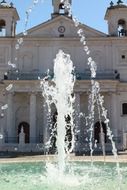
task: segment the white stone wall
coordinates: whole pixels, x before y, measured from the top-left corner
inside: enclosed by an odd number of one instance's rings
[[[53,71],[53,62],[59,49],[61,49],[66,53],[70,54],[77,73],[85,73],[89,68],[87,64],[87,56],[83,50],[83,46],[79,41],[74,25],[70,19],[61,16],[33,28],[28,31],[29,35],[24,37],[23,45],[16,53],[15,46],[17,39],[0,38],[0,79],[3,79],[4,73],[11,69],[8,65],[8,61],[14,62],[16,56],[18,58],[17,63],[17,68],[21,73],[23,72],[36,73],[34,72],[46,73],[49,68],[52,73]],[[120,74],[120,80],[100,80],[101,92],[105,98],[105,106],[108,111],[108,116],[110,120],[110,125],[115,137],[122,136],[123,131],[127,131],[126,117],[121,116],[121,106],[122,102],[127,102],[126,96],[127,90],[127,43],[126,38],[108,37],[104,34],[84,25],[81,25],[85,32],[87,39],[87,43],[91,52],[90,54],[97,64],[98,70],[104,72],[111,70],[117,70]],[[44,99],[41,95],[40,81],[20,81],[22,80],[12,81],[5,80],[0,82],[0,106],[4,104],[8,103],[9,109],[5,110],[5,117],[1,119],[4,132],[7,132],[10,137],[16,136],[17,134],[18,125],[23,121],[30,124],[30,137],[37,137],[42,136],[45,143],[49,137],[49,130],[47,120],[47,109]],[[91,88],[89,81],[83,80],[79,81],[76,81],[74,91],[77,95],[80,104],[78,110],[88,115],[88,95]],[[65,28],[64,37],[60,38],[58,29],[62,24]],[[11,95],[6,91],[6,87],[11,83],[13,83],[13,87],[11,90]],[[95,114],[95,122],[99,121],[98,120],[97,108]],[[83,119],[77,121],[82,125],[81,127],[83,130]],[[113,21],[111,20],[112,24],[117,20],[115,16]],[[110,26],[110,30],[114,30],[115,26]]]

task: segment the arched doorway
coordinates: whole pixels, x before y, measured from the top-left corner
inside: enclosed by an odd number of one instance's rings
[[[53,151],[53,154],[56,150],[57,146],[56,147],[57,135],[57,118],[58,114],[57,111],[55,111],[52,116],[52,126],[51,131],[50,146],[51,147],[50,150],[51,154]],[[65,141],[67,145],[66,150],[69,151],[71,149],[72,145],[72,138],[71,123],[71,118],[68,114],[66,117],[65,115],[65,121],[66,123],[65,130],[66,128]]]
[[[70,115],[68,115],[65,117],[66,125],[66,129],[65,142],[67,142],[67,147],[66,148],[68,152],[71,148],[72,146],[72,133],[71,129],[72,131],[71,124],[71,119]]]
[[[100,123],[99,121],[95,123],[94,128],[94,140],[98,141],[97,142],[97,143],[101,143],[100,137],[101,133],[101,126],[103,130],[105,143],[107,142],[107,133],[106,124],[103,122]]]
[[[29,140],[30,136],[29,138],[30,133],[30,129],[28,128],[30,128],[28,123],[26,122],[21,122],[18,127],[18,143],[19,141],[19,134],[21,131],[22,126],[23,128],[23,130],[25,134],[25,143],[29,143]]]

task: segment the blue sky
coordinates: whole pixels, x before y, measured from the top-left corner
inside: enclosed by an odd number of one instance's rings
[[[109,7],[110,1],[111,0],[91,0],[93,1],[87,0],[72,0],[72,7],[73,15],[77,17],[79,21],[87,25],[103,32],[107,33],[108,27],[107,28],[107,23],[104,19],[104,17],[107,7]],[[52,8],[52,0],[38,0],[40,1],[34,8],[30,14],[28,28],[30,28],[43,22],[51,18]],[[14,6],[16,7],[20,17],[20,22],[17,23],[17,32],[21,32],[24,30],[25,20],[25,12],[30,8],[33,3],[33,0],[13,0]],[[118,1],[116,0],[112,1],[115,3]],[[127,1],[123,1],[126,3]],[[10,0],[6,1],[9,2],[9,1]]]

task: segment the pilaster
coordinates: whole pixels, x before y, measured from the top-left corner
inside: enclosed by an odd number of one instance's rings
[[[30,96],[30,143],[36,143],[36,94],[35,93],[31,93]]]
[[[7,94],[7,106],[8,104],[7,112],[7,130],[8,138],[10,138],[11,136],[11,138],[14,137],[15,130],[14,132],[15,129],[14,124],[14,116],[13,101],[13,92],[12,94],[11,92]],[[11,139],[7,139],[9,140]]]

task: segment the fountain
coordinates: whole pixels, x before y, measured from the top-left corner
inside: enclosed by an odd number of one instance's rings
[[[60,49],[54,61],[54,76],[52,80],[50,80],[50,75],[41,80],[41,86],[43,93],[45,99],[48,106],[49,112],[49,116],[51,112],[51,107],[52,103],[55,106],[57,114],[56,115],[56,121],[54,124],[53,129],[51,123],[50,124],[51,135],[46,145],[50,150],[51,143],[53,139],[55,139],[56,153],[55,159],[48,160],[48,155],[46,162],[44,161],[33,163],[26,163],[4,164],[0,165],[0,170],[2,175],[0,177],[1,184],[0,185],[1,189],[5,189],[16,190],[18,189],[37,190],[89,190],[97,189],[99,190],[125,190],[127,187],[126,176],[127,178],[127,165],[123,163],[119,164],[118,159],[117,152],[113,138],[112,133],[109,127],[109,121],[107,117],[107,112],[103,105],[103,98],[100,94],[100,88],[99,83],[95,80],[96,74],[96,65],[92,58],[88,56],[88,64],[90,65],[91,75],[91,92],[89,96],[89,110],[90,112],[88,116],[89,133],[90,133],[89,141],[91,160],[93,162],[88,162],[82,161],[82,157],[77,157],[76,161],[71,161],[71,158],[67,159],[72,151],[73,152],[75,145],[74,138],[75,140],[75,127],[73,122],[75,113],[74,108],[74,104],[75,98],[73,88],[74,90],[75,77],[73,64],[71,60],[70,55],[66,54]],[[101,114],[105,119],[105,121],[108,133],[108,136],[112,143],[114,158],[116,163],[105,163],[105,157],[104,134],[101,126],[101,132],[100,137],[102,145],[102,148],[104,159],[102,162],[95,162],[93,158],[93,147],[92,140],[93,130],[94,110],[95,100],[98,107],[99,119],[101,122]],[[85,37],[83,34],[81,29],[79,29],[78,33],[81,38],[80,40],[84,45],[84,51],[89,55],[90,53],[89,48],[86,46]],[[24,134],[22,128],[20,140],[22,144],[24,141]],[[78,25],[78,21],[73,18],[76,28]],[[64,5],[69,9],[68,3]],[[71,15],[71,12],[68,13]]]
[[[119,164],[116,171],[116,163],[105,163],[102,158],[102,162],[96,162],[92,160],[92,162],[84,161],[84,158],[80,157],[73,157],[68,159],[68,156],[71,151],[73,151],[74,145],[74,127],[73,122],[74,108],[73,110],[74,102],[74,96],[73,91],[75,79],[74,72],[74,67],[69,55],[65,53],[60,49],[54,61],[54,78],[50,80],[49,76],[45,77],[41,82],[41,86],[43,90],[43,95],[47,103],[49,109],[49,113],[51,112],[50,107],[53,104],[55,104],[57,111],[57,121],[55,126],[57,130],[55,132],[56,136],[56,145],[57,147],[56,152],[55,159],[50,159],[47,154],[45,161],[34,162],[29,160],[28,159],[28,163],[5,163],[0,165],[0,173],[1,171],[0,179],[1,183],[0,185],[1,189],[19,190],[23,189],[32,190],[83,190],[92,190],[96,189],[101,190],[107,190],[107,188],[113,190],[125,190],[127,187],[127,183],[126,179],[127,175],[127,165],[122,163],[120,165],[120,170],[118,173]],[[67,129],[68,124],[71,128],[71,140],[68,140],[67,135]],[[21,143],[23,138],[23,128],[21,131]],[[122,178],[117,179],[122,172]],[[53,139],[51,134],[51,136],[49,140]],[[51,143],[47,142],[49,145],[49,149]],[[103,137],[101,137],[103,141]],[[91,141],[90,144],[91,147]]]
[[[57,113],[55,127],[56,133],[56,137],[55,135],[56,140],[58,156],[59,171],[63,173],[64,172],[65,164],[64,160],[66,156],[66,152],[70,152],[73,150],[74,144],[74,135],[73,130],[74,132],[73,125],[73,117],[72,117],[74,113],[73,106],[74,101],[73,92],[74,83],[75,81],[73,64],[71,60],[70,61],[70,56],[66,54],[61,50],[59,50],[59,52],[56,57],[54,61],[54,76],[53,81],[52,79],[53,84],[49,84],[50,82],[47,77],[41,82],[42,91],[48,105],[49,111],[50,113],[50,108],[51,104],[55,103]],[[69,142],[68,134],[70,129],[71,138],[71,142]],[[67,119],[69,123],[68,125],[67,123]],[[53,129],[54,131],[54,127],[53,125]],[[51,142],[49,142],[50,146]],[[69,143],[71,143],[70,147]],[[52,135],[51,138],[52,140]]]

